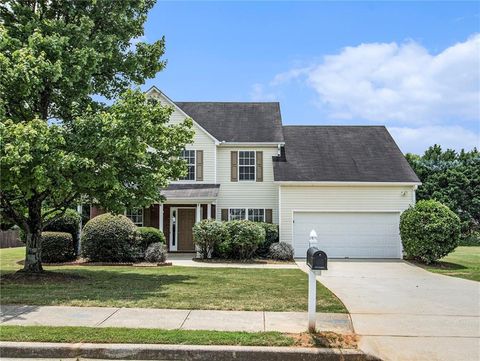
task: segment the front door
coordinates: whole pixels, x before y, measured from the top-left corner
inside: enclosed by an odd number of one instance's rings
[[[195,223],[195,209],[191,208],[179,208],[177,217],[178,235],[178,245],[177,250],[182,252],[188,251],[190,252],[195,250],[193,242],[193,227]]]

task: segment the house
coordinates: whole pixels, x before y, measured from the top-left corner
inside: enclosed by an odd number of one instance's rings
[[[194,250],[192,239],[192,226],[199,220],[209,218],[220,220],[246,219],[279,224],[280,240],[292,244],[296,257],[305,257],[311,229],[316,230],[321,248],[331,257],[347,258],[402,258],[402,249],[399,231],[400,213],[415,202],[415,189],[421,183],[384,126],[282,126],[279,102],[174,102],[154,86],[147,94],[174,108],[171,123],[183,121],[187,116],[193,119],[195,135],[193,143],[187,146],[183,154],[188,164],[188,174],[185,179],[173,182],[162,192],[167,200],[162,204],[154,204],[147,209],[129,210],[127,214],[137,225],[157,227],[164,231],[170,252],[189,252]],[[99,211],[93,207],[91,217]]]

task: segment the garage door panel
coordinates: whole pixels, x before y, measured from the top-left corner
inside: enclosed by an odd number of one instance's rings
[[[398,227],[399,221],[399,213],[393,212],[294,212],[293,234],[294,238],[293,242],[296,257],[305,257],[308,246],[309,233],[313,228],[317,232],[320,248],[326,252],[330,258],[400,258],[400,239]]]

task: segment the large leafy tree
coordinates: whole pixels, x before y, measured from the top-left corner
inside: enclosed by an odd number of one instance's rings
[[[439,201],[446,205],[458,215],[462,222],[462,237],[466,238],[474,236],[478,237],[478,233],[480,229],[480,152],[476,149],[469,151],[463,150],[459,152],[449,149],[445,151],[438,145],[434,145],[427,149],[422,156],[407,153],[406,157],[412,167],[419,177],[422,183],[417,192],[417,199],[422,200],[434,199]]]
[[[151,44],[134,41],[141,38],[147,13],[154,4],[153,0],[10,0],[0,4],[0,97],[1,175],[0,180],[1,216],[15,222],[26,233],[26,254],[24,271],[41,272],[41,229],[60,216],[68,207],[85,198],[115,212],[131,206],[145,206],[160,199],[159,189],[184,173],[184,163],[177,158],[182,149],[192,139],[191,120],[175,126],[167,124],[171,111],[134,88],[163,69],[164,38]],[[97,99],[107,98],[109,106]]]

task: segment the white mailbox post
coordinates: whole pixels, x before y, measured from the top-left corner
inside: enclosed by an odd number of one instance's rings
[[[327,255],[317,247],[318,245],[317,233],[313,230],[310,232],[309,247],[307,254],[306,262],[309,269],[308,306],[308,328],[309,332],[315,332],[316,328],[316,276],[320,275],[322,270],[327,270]]]

